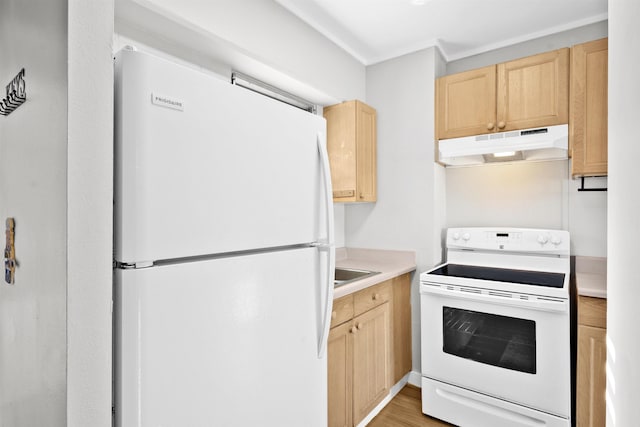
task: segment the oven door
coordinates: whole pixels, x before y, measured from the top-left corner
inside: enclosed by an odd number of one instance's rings
[[[566,418],[570,417],[570,331],[569,300],[528,296],[509,296],[503,292],[496,293],[452,286],[422,283],[420,288],[421,300],[422,374],[426,377]]]

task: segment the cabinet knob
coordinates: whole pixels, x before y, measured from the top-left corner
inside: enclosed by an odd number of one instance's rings
[[[359,330],[363,329],[362,328],[362,324],[361,323],[357,323],[356,325],[356,329]]]
[[[372,298],[375,302],[376,301],[380,299],[380,294],[376,293],[372,296]]]
[[[354,334],[358,331],[357,330],[356,326],[352,326],[350,329],[350,333]]]
[[[507,124],[503,121],[499,121],[501,122],[498,122],[498,128],[500,129],[504,129],[506,125]]]
[[[493,130],[495,125],[494,124],[493,122],[489,122],[487,125],[487,130]]]

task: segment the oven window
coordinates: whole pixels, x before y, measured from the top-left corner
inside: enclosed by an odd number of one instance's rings
[[[443,311],[443,352],[483,363],[504,368],[532,374],[536,374],[536,346],[535,321],[459,309],[444,306]]]

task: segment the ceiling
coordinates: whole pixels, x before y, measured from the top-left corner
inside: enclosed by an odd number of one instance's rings
[[[372,64],[429,47],[438,46],[446,60],[450,61],[607,19],[607,0],[274,0],[341,47],[365,65]]]

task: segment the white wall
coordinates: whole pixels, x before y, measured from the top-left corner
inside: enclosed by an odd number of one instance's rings
[[[231,68],[241,71],[317,103],[327,105],[351,99],[365,99],[365,66],[274,1],[262,0],[218,0],[214,2],[204,2],[196,0],[186,0],[178,2],[171,0],[117,0],[116,5],[116,33],[228,76]]]
[[[441,59],[435,48],[431,48],[367,67],[367,103],[377,109],[377,142],[378,198],[376,203],[354,204],[345,207],[346,246],[351,247],[409,250],[416,251],[418,272],[426,270],[440,260],[440,232],[437,223],[443,216],[444,204],[439,202],[435,197],[444,193],[439,189],[444,186],[442,169],[433,162],[433,152],[434,78],[440,67]],[[420,332],[418,286],[418,274],[414,274],[412,286],[412,333],[414,370],[420,372]]]
[[[571,237],[571,255],[606,257],[607,207],[607,192],[578,192],[580,180],[569,179],[570,161],[549,161],[544,162],[525,162],[509,164],[493,164],[480,166],[446,169],[447,197],[447,227],[482,226],[499,226],[562,229],[569,230]],[[586,180],[585,187],[589,188],[606,187],[606,178],[591,178]]]
[[[5,284],[3,272],[0,284],[0,426],[62,426],[66,424],[66,348],[67,236],[66,231],[67,189],[67,4],[65,0],[4,0],[0,4],[0,95],[4,97],[4,87],[23,66],[25,71],[27,101],[9,116],[0,116],[0,223],[4,229],[5,217],[14,217],[16,224],[15,245],[18,264],[14,286]]]
[[[67,427],[111,427],[111,351],[112,346],[111,327],[112,267],[113,133],[113,65],[111,44],[113,32],[113,0],[70,0],[68,8],[68,134],[67,161],[67,406]]]
[[[16,217],[16,255],[19,263],[15,285],[0,284],[0,426],[111,426],[111,309],[112,101],[112,69],[111,50],[113,1],[22,0],[0,2],[0,79],[4,85],[21,67],[25,68],[27,102],[9,116],[0,118],[0,218]]]
[[[640,2],[611,0],[609,6],[610,33],[609,38],[609,161],[608,255],[607,364],[607,427],[623,427],[637,425],[640,418],[640,343],[637,325],[640,285],[638,277],[638,254],[637,243],[640,239],[640,192],[638,188],[638,161],[640,154],[637,133],[638,118],[640,114],[640,80],[637,73],[640,68],[640,28],[637,24],[637,19],[640,15]]]
[[[447,197],[447,226],[452,227],[475,226],[500,226],[562,229],[566,227],[567,217],[567,208],[565,200],[568,171],[568,161],[530,162],[532,163],[495,164],[471,167],[451,168],[446,169]]]
[[[601,38],[607,37],[608,31],[608,21],[602,21],[596,23],[519,43],[509,46],[447,63],[447,74],[450,74],[499,63],[522,57],[550,51]]]
[[[568,173],[570,165],[568,161],[553,161],[548,162],[482,165],[478,167],[446,168],[447,196],[447,227],[480,226],[500,226],[563,229],[568,230],[571,236],[571,254],[580,256],[607,257],[607,192],[579,192],[580,180],[570,179]],[[588,178],[585,184],[586,188],[607,187],[607,178]]]
[[[486,165],[468,168],[446,168],[447,196],[447,227],[462,226],[509,226],[543,228],[559,228],[568,230],[571,235],[571,255],[607,257],[607,192],[578,192],[579,180],[570,179],[570,161],[555,162],[519,163],[511,165]],[[608,23],[605,21],[451,62],[447,64],[447,74],[463,71],[598,39],[607,36]],[[587,178],[586,187],[606,187],[606,178]]]
[[[569,221],[568,225],[571,241],[571,255],[602,257],[607,257],[607,192],[578,192],[582,182],[578,179],[568,179]],[[594,177],[585,179],[585,188],[607,188],[607,177]]]

